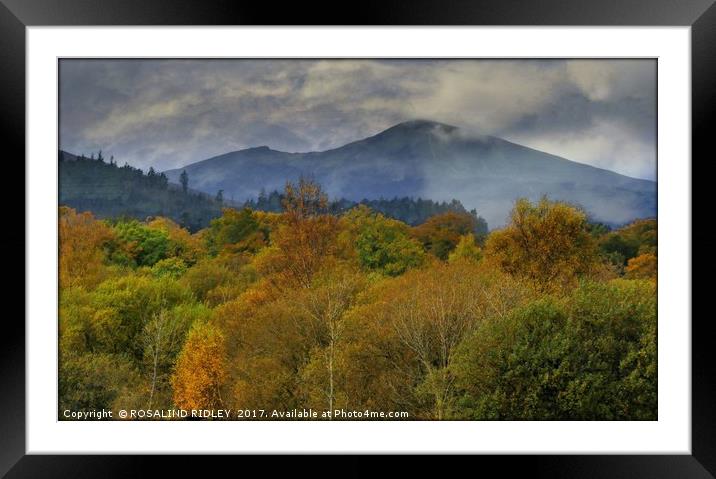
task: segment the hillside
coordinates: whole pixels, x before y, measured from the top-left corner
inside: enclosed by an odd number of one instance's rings
[[[80,157],[64,151],[59,151],[60,191],[60,204],[72,207],[80,211],[91,211],[97,218],[115,218],[125,216],[142,220],[154,216],[166,216],[193,231],[206,227],[212,219],[220,216],[222,206],[277,212],[282,211],[283,194],[275,190],[266,196],[260,192],[257,199],[239,203],[225,199],[220,202],[216,201],[215,196],[192,189],[185,193],[180,186],[169,182],[166,176],[151,169],[146,175],[139,169],[126,165],[121,167],[92,158]],[[487,227],[475,211],[468,212],[459,201],[437,202],[427,199],[405,197],[389,199],[365,200],[359,202],[385,215],[412,225],[421,224],[432,216],[450,211],[473,214],[480,225],[479,233],[485,233]],[[359,203],[341,198],[331,202],[330,209],[332,213],[341,214]]]
[[[495,137],[468,135],[457,127],[429,121],[418,120],[399,124],[374,136],[323,152],[293,153],[277,151],[265,146],[232,152],[165,172],[171,182],[177,182],[182,170],[188,171],[190,187],[210,193],[223,189],[226,196],[242,201],[258,197],[261,190],[280,190],[287,180],[294,181],[301,175],[312,177],[321,184],[332,198],[343,198],[352,201],[400,197],[428,198],[439,202],[457,199],[468,209],[476,209],[492,228],[503,225],[516,197],[525,197],[534,200],[545,194],[554,199],[569,201],[583,207],[594,220],[614,225],[623,224],[639,217],[650,217],[656,215],[656,182],[632,178],[548,154]]]
[[[91,211],[96,217],[103,218],[126,216],[142,219],[152,216],[163,216],[168,217],[191,230],[197,230],[208,225],[210,220],[220,215],[222,205],[207,194],[190,190],[185,193],[180,186],[169,184],[165,175],[156,173],[152,170],[147,174],[136,168],[127,165],[119,167],[112,163],[77,156],[67,152],[59,151],[59,188],[60,204],[72,207],[80,211]]]

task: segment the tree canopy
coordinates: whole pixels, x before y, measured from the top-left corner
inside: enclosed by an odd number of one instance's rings
[[[286,185],[278,212],[226,207],[205,228],[192,232],[170,217],[154,216],[145,220],[123,217],[104,219],[66,207],[60,207],[59,408],[76,410],[150,408],[291,410],[295,408],[406,411],[409,419],[552,420],[653,420],[657,417],[656,292],[657,259],[656,220],[640,220],[615,230],[590,224],[585,213],[575,206],[545,198],[535,203],[517,200],[506,227],[487,233],[472,212],[441,211],[417,226],[390,217],[362,203],[336,212],[317,183],[305,178]]]

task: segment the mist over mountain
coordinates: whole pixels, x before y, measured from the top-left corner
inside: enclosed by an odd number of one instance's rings
[[[281,190],[286,181],[294,181],[302,175],[312,177],[322,185],[331,198],[354,200],[402,197],[419,197],[439,201],[459,200],[467,209],[476,209],[478,214],[486,219],[491,229],[504,225],[515,198],[524,197],[535,200],[544,195],[576,204],[584,208],[594,220],[616,225],[626,223],[636,218],[656,216],[656,182],[633,178],[572,161],[529,148],[492,136],[471,135],[454,126],[423,120],[416,120],[396,125],[374,136],[323,152],[293,153],[277,151],[265,146],[228,153],[165,172],[170,182],[178,182],[182,170],[188,171],[190,188],[213,194],[222,189],[225,197],[240,201],[258,197],[261,191]]]

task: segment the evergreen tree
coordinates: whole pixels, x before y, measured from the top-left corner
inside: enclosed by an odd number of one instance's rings
[[[189,182],[188,175],[186,171],[187,170],[183,170],[180,176],[180,180],[182,187],[183,192],[187,194],[188,188],[188,180]]]

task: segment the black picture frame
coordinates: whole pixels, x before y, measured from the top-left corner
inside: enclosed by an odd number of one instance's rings
[[[716,102],[716,51],[716,7],[713,0],[624,0],[608,2],[593,0],[545,0],[530,2],[515,0],[389,0],[339,4],[292,2],[278,7],[272,2],[249,2],[213,0],[0,0],[0,133],[3,137],[4,170],[14,178],[24,177],[25,142],[25,27],[46,25],[457,25],[692,26],[692,157],[706,163],[712,140],[711,126]],[[502,474],[509,474],[517,468],[532,475],[555,477],[620,477],[683,478],[716,476],[716,372],[711,351],[710,316],[693,314],[693,318],[672,318],[692,322],[692,455],[542,456],[484,456],[464,458],[459,465],[474,471],[487,472],[486,466],[498,466]],[[148,464],[161,462],[162,466],[188,473],[206,471],[224,466],[248,473],[251,468],[267,466],[266,458],[242,458],[239,464],[234,457],[207,457],[151,456],[45,456],[25,454],[25,328],[20,314],[6,314],[0,340],[0,474],[10,478],[29,477],[142,477],[151,473]],[[7,258],[26,240],[19,227],[26,220],[17,205],[24,190],[4,197],[16,218],[11,234],[2,235]],[[371,459],[363,456],[333,457],[332,462],[340,461],[340,475],[366,475],[375,472]],[[289,466],[292,470],[301,469],[310,458],[294,457]],[[425,470],[424,458],[414,457],[404,462]],[[13,279],[14,288],[24,290],[25,282]],[[19,301],[15,296],[7,293],[6,302]],[[22,189],[24,182],[5,179]],[[316,473],[337,469],[322,466]]]

